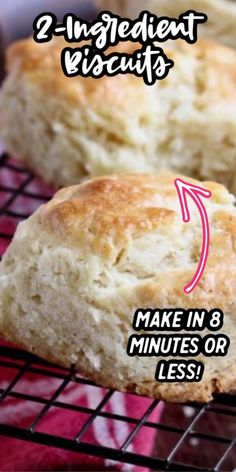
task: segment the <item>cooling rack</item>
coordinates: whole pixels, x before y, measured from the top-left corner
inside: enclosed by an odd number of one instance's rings
[[[183,406],[166,404],[160,423],[152,421],[152,414],[158,406],[158,401],[151,402],[140,418],[109,412],[105,407],[116,392],[107,389],[100,403],[94,408],[85,407],[74,402],[68,403],[62,400],[61,394],[67,389],[70,384],[91,386],[95,389],[100,387],[70,371],[53,366],[23,351],[4,345],[0,340],[0,379],[4,369],[12,370],[12,377],[8,384],[0,389],[0,435],[75,452],[96,456],[124,463],[147,467],[159,471],[233,471],[236,467],[236,395],[219,395],[211,403],[204,405],[188,404]],[[47,201],[51,196],[53,191],[34,178],[32,174],[3,153],[0,157],[0,247],[3,254],[11,239],[17,224],[31,214],[39,204]],[[131,431],[118,449],[86,442],[86,432],[97,418],[118,421],[131,427]],[[86,415],[86,420],[80,430],[71,438],[61,437],[44,430],[40,430],[39,426],[47,414],[53,407],[78,415]],[[1,407],[6,399],[17,399],[22,402],[22,409],[25,401],[35,403],[39,409],[31,425],[23,427],[2,420]],[[20,390],[17,387],[26,374],[42,376],[46,379],[57,380],[57,387],[53,394],[47,396]],[[157,433],[156,445],[150,457],[129,451],[129,447],[139,434],[151,429]]]

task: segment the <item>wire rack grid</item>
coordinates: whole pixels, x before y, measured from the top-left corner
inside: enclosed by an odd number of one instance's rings
[[[61,399],[61,394],[72,384],[89,386],[95,389],[99,387],[71,371],[51,365],[29,354],[0,342],[0,387],[4,369],[12,370],[12,378],[8,385],[0,388],[0,435],[75,452],[82,453],[161,471],[232,471],[236,466],[236,395],[219,395],[211,403],[204,405],[165,405],[164,413],[159,423],[152,420],[152,414],[158,406],[158,400],[150,401],[149,407],[138,418],[110,412],[105,408],[116,392],[104,389],[103,398],[95,408],[89,408],[75,403],[67,403]],[[9,158],[5,153],[0,156],[0,246],[2,254],[8,246],[18,222],[26,218],[40,204],[47,201],[52,196],[52,191],[39,182],[37,191],[37,181],[31,173]],[[97,418],[122,422],[131,426],[131,431],[120,447],[112,448],[105,445],[92,444],[86,441],[86,433]],[[73,414],[86,416],[83,426],[70,438],[61,437],[48,431],[40,430],[40,424],[53,407]],[[1,419],[1,407],[8,398],[31,403],[38,405],[38,411],[32,423],[23,427]],[[28,374],[57,380],[57,387],[53,393],[47,396],[21,390],[17,388],[23,377]],[[147,456],[130,451],[130,446],[137,436],[143,432],[145,441],[145,432],[148,428],[157,433],[157,440],[152,455]],[[8,179],[9,173],[16,176],[16,184],[12,185],[14,178]]]

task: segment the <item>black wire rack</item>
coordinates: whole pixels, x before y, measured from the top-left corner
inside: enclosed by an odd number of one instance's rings
[[[76,402],[63,401],[61,395],[71,384],[79,386],[86,385],[96,389],[100,387],[69,370],[50,365],[34,356],[0,342],[0,387],[5,369],[12,370],[12,377],[9,384],[0,389],[0,435],[52,447],[112,460],[127,464],[141,466],[160,471],[233,471],[236,467],[236,395],[219,395],[210,403],[205,405],[189,404],[183,406],[166,404],[160,422],[153,421],[152,416],[160,402],[151,400],[147,409],[139,415],[127,416],[106,410],[106,405],[117,392],[103,389],[104,394],[102,399],[96,407],[91,408],[80,405]],[[54,192],[39,181],[27,170],[3,153],[0,158],[0,240],[1,256],[9,243],[18,222],[26,218],[42,203],[47,201]],[[130,433],[119,447],[115,448],[90,443],[86,439],[86,434],[89,428],[98,418],[102,418],[128,424]],[[86,419],[78,432],[71,437],[61,437],[46,430],[41,431],[39,427],[46,415],[53,407],[75,415],[85,415]],[[39,407],[32,423],[23,427],[1,419],[1,407],[7,399],[17,399],[22,402],[22,409],[27,401]],[[57,387],[51,395],[40,395],[36,392],[22,391],[18,387],[22,379],[29,374],[42,376],[46,379],[57,380]],[[137,436],[143,432],[144,441],[147,429],[156,432],[156,439],[152,454],[148,456],[132,452],[130,446]]]

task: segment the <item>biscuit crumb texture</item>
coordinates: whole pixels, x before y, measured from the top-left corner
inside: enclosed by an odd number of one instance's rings
[[[236,271],[236,211],[233,198],[223,186],[210,182],[201,184],[212,192],[212,199],[205,202],[210,221],[211,233],[211,246],[206,271],[197,288],[189,296],[184,293],[183,288],[191,279],[196,270],[202,242],[202,232],[199,214],[194,204],[189,201],[192,218],[190,223],[183,224],[173,175],[143,175],[112,176],[96,179],[59,191],[50,202],[40,207],[30,218],[19,225],[13,240],[2,261],[0,271],[0,333],[6,339],[45,359],[67,367],[74,365],[79,372],[104,386],[176,402],[195,401],[209,401],[215,392],[227,392],[236,388],[236,300],[235,293]],[[205,363],[204,379],[199,383],[160,383],[155,381],[155,370],[159,358],[128,357],[126,350],[129,336],[133,333],[132,326],[133,315],[137,308],[203,308],[207,309],[220,308],[226,313],[222,332],[230,337],[231,343],[227,357],[200,357],[196,359]]]
[[[144,10],[150,11],[158,16],[167,16],[174,18],[187,11],[194,10],[197,12],[208,14],[208,22],[198,27],[199,35],[216,40],[230,47],[236,48],[236,6],[234,0],[191,0],[191,5],[188,0],[131,0],[95,0],[97,7],[102,10],[108,10],[118,14],[123,17],[133,18],[137,17],[140,12]]]
[[[60,54],[65,45],[60,37],[47,44],[38,44],[29,39],[18,42],[8,50],[8,75],[3,88],[1,100],[0,127],[1,138],[10,154],[19,158],[32,170],[57,187],[77,184],[87,178],[117,173],[175,172],[206,180],[215,180],[226,185],[232,192],[236,194],[236,52],[228,48],[203,40],[192,46],[181,43],[176,47],[168,47],[166,53],[175,61],[175,66],[166,79],[151,86],[145,85],[142,79],[131,75],[122,75],[98,79],[77,77],[69,79],[63,75],[60,63]],[[132,53],[137,46],[131,42],[121,46],[127,53]]]

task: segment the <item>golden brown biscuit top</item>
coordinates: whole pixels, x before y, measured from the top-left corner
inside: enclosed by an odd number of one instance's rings
[[[186,225],[182,220],[180,205],[174,183],[176,176],[166,175],[133,174],[129,175],[112,176],[94,179],[79,185],[60,190],[50,202],[39,209],[37,213],[40,223],[59,236],[68,238],[71,243],[77,245],[89,245],[98,252],[106,247],[116,244],[120,245],[132,238],[137,238],[154,233],[174,240],[177,233],[188,240],[188,234],[195,231],[198,238],[201,232],[201,224],[198,211],[195,205],[189,200],[192,216],[192,222]],[[231,252],[236,241],[236,210],[232,203],[234,199],[223,186],[210,182],[201,184],[212,192],[212,199],[204,202],[209,214],[209,218],[212,223],[212,233],[224,232],[230,238]],[[200,185],[197,181],[187,178],[188,182]],[[227,244],[225,244],[224,253],[227,249]],[[222,252],[220,247],[217,256]]]
[[[73,47],[80,47],[85,43],[79,43],[71,44],[67,43],[61,38],[53,38],[52,42],[39,44],[30,39],[18,41],[9,47],[7,53],[7,69],[8,73],[16,72],[20,74],[24,73],[30,76],[31,80],[44,88],[46,92],[56,95],[57,94],[68,99],[75,100],[81,105],[85,105],[98,102],[107,106],[120,106],[130,109],[139,102],[144,99],[145,86],[142,80],[132,75],[122,75],[97,79],[89,77],[66,77],[63,72],[61,66],[61,53],[64,48],[68,46]],[[123,51],[132,54],[139,46],[129,42],[116,46],[115,50]],[[108,52],[115,51],[111,47]]]
[[[158,205],[158,199],[169,197],[174,197],[174,188],[165,188],[166,178],[163,179],[163,184],[158,187],[157,182],[154,177],[142,175],[121,176],[117,177],[108,177],[95,179],[84,184],[59,191],[56,196],[43,213],[48,221],[48,219],[55,229],[61,226],[61,225],[69,231],[74,231],[77,226],[81,223],[85,229],[95,235],[102,240],[105,237],[116,234],[122,237],[122,233],[129,229],[132,232],[136,233],[150,231],[155,228],[159,227],[161,223],[165,225],[175,219],[175,213],[170,209]]]
[[[63,253],[68,259],[68,263],[80,268],[80,284],[81,290],[96,292],[101,289],[104,297],[120,296],[130,299],[130,311],[142,307],[190,307],[211,309],[217,307],[236,317],[236,300],[235,296],[236,276],[236,209],[234,205],[234,197],[221,185],[210,182],[200,182],[182,176],[187,182],[203,186],[212,192],[212,198],[204,200],[210,223],[211,240],[209,256],[205,272],[197,288],[191,294],[185,295],[183,288],[192,279],[199,261],[202,242],[202,229],[201,220],[196,205],[187,197],[192,221],[183,223],[178,195],[174,185],[175,175],[162,175],[137,174],[104,177],[91,180],[79,185],[60,190],[51,201],[39,208],[34,215],[20,225],[14,239],[14,251],[19,251],[28,258],[44,251],[55,259]]]

